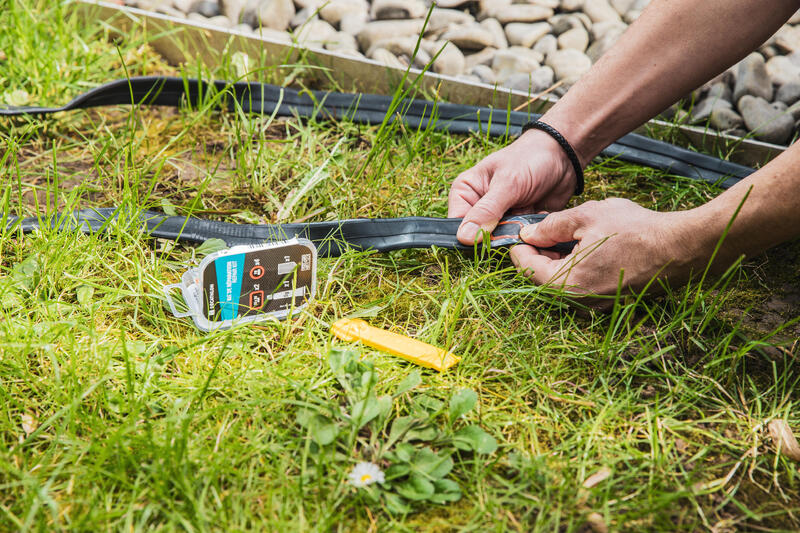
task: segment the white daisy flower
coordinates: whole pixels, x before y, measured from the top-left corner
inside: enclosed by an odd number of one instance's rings
[[[362,488],[367,486],[376,482],[380,483],[384,483],[385,479],[384,473],[375,463],[369,462],[359,462],[348,475],[350,484],[358,488]]]

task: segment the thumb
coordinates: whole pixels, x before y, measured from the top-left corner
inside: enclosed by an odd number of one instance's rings
[[[569,242],[575,240],[581,240],[576,235],[582,224],[582,220],[575,214],[573,209],[548,214],[541,222],[524,226],[520,232],[520,237],[524,242],[539,248],[545,248],[553,246],[558,243]]]
[[[490,188],[486,194],[471,207],[464,217],[458,230],[457,237],[462,244],[471,245],[482,240],[482,231],[493,231],[499,221],[515,200],[498,187]]]

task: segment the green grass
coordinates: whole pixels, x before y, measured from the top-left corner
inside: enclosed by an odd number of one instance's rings
[[[320,263],[318,298],[298,319],[206,335],[168,314],[160,286],[174,282],[196,257],[193,249],[155,241],[119,223],[106,235],[85,236],[46,231],[25,237],[7,232],[0,238],[0,530],[520,530],[580,530],[601,519],[612,530],[794,530],[800,527],[799,465],[777,454],[764,426],[773,418],[784,418],[798,431],[797,302],[800,250],[797,242],[754,259],[721,278],[675,290],[658,299],[621,300],[611,314],[588,314],[566,306],[558,296],[525,283],[502,253],[476,260],[443,250],[348,254]],[[4,211],[28,215],[84,206],[168,209],[231,221],[319,220],[370,216],[445,215],[448,185],[458,172],[499,147],[493,140],[398,130],[379,135],[378,128],[244,116],[209,110],[128,109],[123,107],[0,122],[0,178]],[[77,20],[52,1],[4,0],[0,2],[0,101],[58,104],[98,83],[129,75],[175,72],[133,34],[114,42],[99,24]],[[394,395],[414,370],[409,364],[370,349],[355,347],[376,373],[368,395],[393,395],[390,410],[359,431],[347,431],[348,394],[327,364],[330,347],[344,345],[330,336],[329,323],[356,312],[371,322],[453,350],[464,359],[445,375],[424,370],[417,388]],[[387,442],[391,423],[407,415],[428,417],[436,437],[427,445],[453,455],[451,478],[464,496],[446,505],[422,501],[410,513],[390,512],[383,496],[349,487],[345,477],[358,460],[373,460],[388,468]],[[696,206],[717,194],[710,187],[630,165],[602,162],[587,174],[587,198],[625,196],[662,211]],[[454,432],[471,423],[492,435],[500,447],[488,456],[451,448]],[[339,425],[339,437],[322,447],[297,417],[309,404]],[[477,406],[454,421],[441,412],[462,388],[477,391]],[[301,198],[288,202],[303,181],[327,161],[325,178]],[[588,488],[583,485],[592,474],[608,471],[605,479]],[[225,68],[210,75],[231,78]]]

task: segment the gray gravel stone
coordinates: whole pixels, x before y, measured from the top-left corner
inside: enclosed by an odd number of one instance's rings
[[[542,37],[533,45],[532,49],[540,53],[545,57],[551,53],[556,51],[558,48],[557,38],[553,35],[549,34]]]
[[[588,33],[584,28],[580,27],[581,28],[574,28],[559,35],[557,40],[559,49],[574,49],[584,53],[589,43],[589,37]]]
[[[490,84],[495,84],[497,80],[495,73],[489,66],[480,64],[473,67],[469,72],[469,74],[477,76],[483,83]]]
[[[800,26],[795,26],[783,25],[776,33],[774,37],[774,43],[777,48],[788,53],[791,53],[800,51]]]
[[[496,10],[492,14],[495,19],[503,25],[514,22],[530,23],[544,21],[553,16],[553,10],[545,7],[529,4],[514,4]]]
[[[432,32],[445,30],[450,26],[468,25],[476,22],[473,16],[468,13],[455,9],[445,9],[436,7],[432,11],[429,23],[429,27]]]
[[[744,95],[749,95],[759,97],[765,100],[770,101],[773,95],[773,87],[766,70],[764,59],[759,53],[752,53],[741,61],[738,66],[733,94],[734,101],[738,102]]]
[[[789,106],[800,100],[800,81],[795,82],[790,82],[783,85],[779,88],[776,94],[776,100],[784,103]]]
[[[709,123],[715,128],[722,131],[726,131],[739,128],[744,124],[742,117],[731,108],[716,108],[710,114],[709,119]]]
[[[465,64],[467,71],[478,65],[485,65],[490,66],[497,51],[498,50],[492,47],[488,47],[483,50],[472,54],[465,55]]]
[[[404,63],[393,54],[387,50],[382,48],[375,48],[371,53],[366,56],[390,67],[401,69],[406,69],[408,65]]]
[[[635,0],[610,0],[610,4],[621,17],[625,15],[629,11],[634,7]]]
[[[424,20],[418,19],[398,21],[376,21],[367,23],[361,31],[356,36],[362,50],[368,50],[372,47],[373,43],[390,36],[417,36],[423,27]]]
[[[537,40],[550,32],[550,26],[547,22],[531,23],[510,23],[505,26],[505,31],[510,45],[516,45],[530,48]]]
[[[716,82],[711,85],[708,90],[706,97],[710,99],[721,99],[729,102],[733,101],[732,92],[728,84],[723,82]]]
[[[491,31],[476,23],[476,24],[465,25],[456,27],[448,31],[441,36],[442,39],[451,41],[462,50],[479,50],[489,46],[495,46],[495,38]]]
[[[724,109],[732,109],[732,105],[729,101],[719,98],[709,97],[692,106],[691,113],[691,123],[696,124],[705,122],[710,116],[713,111]]]
[[[613,22],[611,23],[598,23],[593,26],[592,31],[595,39],[586,51],[587,55],[594,63],[615,44],[627,28],[624,24]],[[595,33],[597,31],[600,33]]]
[[[337,32],[333,35],[325,42],[325,49],[345,54],[352,55],[356,54],[360,55],[358,48],[358,44],[355,37],[350,34],[343,32]]]
[[[492,34],[494,42],[493,46],[499,49],[508,48],[508,42],[502,25],[495,19],[488,18],[480,22],[480,26],[487,30]]]
[[[221,13],[233,22],[238,23],[241,21],[242,12],[246,4],[246,0],[220,0],[219,5]]]
[[[466,65],[465,56],[458,47],[447,41],[441,40],[436,42],[428,41],[422,41],[422,48],[432,57],[438,55],[434,61],[432,67],[434,72],[445,75],[456,76],[462,73],[466,70]]]
[[[357,0],[333,0],[315,8],[319,10],[319,17],[334,26],[339,26],[344,18],[348,16],[356,15],[366,23],[368,16],[368,6],[365,1]]]
[[[491,66],[493,70],[497,73],[497,78],[502,79],[509,76],[514,73],[530,73],[541,66],[540,64],[543,59],[539,53],[527,48],[519,47],[513,47],[503,50],[498,50],[494,56]]]
[[[619,14],[610,4],[607,0],[585,0],[583,7],[583,12],[595,23],[613,21],[617,21],[621,22],[621,18]]]
[[[794,121],[791,114],[787,112],[785,104],[779,103],[771,104],[766,100],[757,96],[745,95],[738,101],[738,107],[748,129],[753,132],[755,137],[760,140],[777,144],[781,144],[787,141],[791,134],[794,127]]]
[[[576,14],[560,14],[550,17],[547,22],[551,25],[551,32],[556,36],[561,34],[574,28],[583,27],[583,24]]]
[[[294,33],[294,37],[299,44],[321,48],[330,42],[338,41],[337,36],[338,32],[332,25],[325,21],[320,19],[313,19],[297,29]]]
[[[279,30],[284,30],[289,27],[291,21],[295,14],[295,8],[292,0],[249,0],[244,9],[242,15],[242,22],[249,24],[252,28],[257,28],[261,27]]]
[[[783,85],[792,82],[800,82],[800,66],[796,65],[788,56],[775,56],[767,61],[765,67],[768,74],[772,82],[777,85]]]
[[[530,76],[531,82],[531,90],[534,92],[541,92],[547,89],[553,85],[555,81],[555,74],[551,67],[543,66],[532,72]]]
[[[372,17],[377,20],[398,19],[412,19],[424,17],[427,11],[425,4],[420,0],[372,0]]]
[[[553,69],[557,79],[562,80],[567,85],[575,83],[579,78],[591,68],[592,63],[587,55],[577,50],[567,49],[565,50],[559,50],[551,54],[547,57],[546,64]]]
[[[214,17],[220,15],[220,6],[216,1],[208,0],[198,0],[193,2],[189,8],[189,13],[196,13],[208,18]]]
[[[356,36],[365,28],[369,20],[368,13],[366,12],[351,12],[343,15],[338,25],[340,30],[350,34]]]
[[[561,0],[561,9],[566,12],[573,12],[582,9],[584,4],[584,0]]]

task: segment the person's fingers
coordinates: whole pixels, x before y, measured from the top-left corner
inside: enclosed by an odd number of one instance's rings
[[[524,226],[520,232],[520,238],[525,242],[536,247],[541,248],[551,247],[558,243],[563,243],[581,239],[577,234],[582,226],[582,219],[574,209],[571,209],[550,214],[541,222]]]
[[[542,254],[532,246],[522,244],[511,247],[510,254],[512,262],[518,270],[536,284],[540,285],[545,284],[553,280],[560,272],[563,262],[559,259],[553,259]]]
[[[471,245],[482,240],[482,231],[492,232],[505,213],[518,199],[496,185],[490,188],[469,210],[464,216],[457,233],[457,238],[462,244]]]
[[[448,218],[461,218],[465,216],[473,205],[479,201],[483,193],[476,184],[482,183],[485,178],[479,168],[473,167],[459,175],[453,183],[448,195]]]

